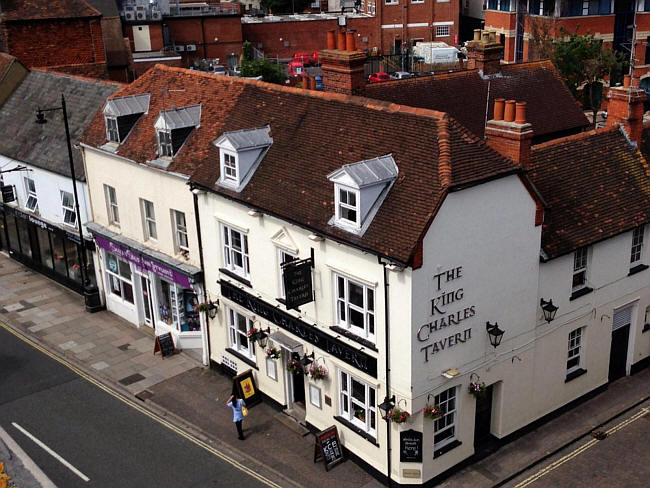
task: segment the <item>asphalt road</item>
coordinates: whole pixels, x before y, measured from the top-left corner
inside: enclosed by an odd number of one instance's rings
[[[645,488],[650,487],[650,455],[648,438],[650,440],[650,402],[645,402],[615,419],[597,430],[608,433],[606,438],[598,440],[590,436],[580,439],[550,458],[524,473],[506,486],[516,488]]]
[[[94,487],[144,488],[149,487],[165,488],[258,487],[266,485],[99,388],[6,331],[0,328],[0,425],[35,462],[59,488]],[[85,481],[28,436],[25,432],[29,433],[66,461],[90,481]]]

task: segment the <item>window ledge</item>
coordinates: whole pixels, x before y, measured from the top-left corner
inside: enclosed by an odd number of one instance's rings
[[[236,357],[253,368],[259,371],[259,369],[256,363],[247,357],[235,350],[230,348],[226,348],[225,350],[229,353]]]
[[[376,438],[354,425],[353,423],[340,416],[334,416],[334,419],[339,422],[346,427],[376,446],[379,447]]]
[[[434,451],[434,454],[433,459],[437,458],[454,449],[462,444],[462,442],[456,439],[442,447]]]
[[[629,271],[628,276],[630,276],[645,270],[648,269],[649,266],[644,264],[640,264],[631,268]]]
[[[650,330],[650,323],[645,323],[647,324],[644,324],[642,331],[642,333],[644,333]]]
[[[578,368],[580,369],[575,370],[570,373],[567,374],[565,381],[565,383],[572,381],[574,379],[587,373],[587,370],[586,370],[582,368]]]
[[[378,353],[378,350],[375,345],[375,344],[368,340],[360,337],[349,331],[345,329],[338,326],[330,326],[330,330],[339,333],[347,338],[352,340]]]
[[[252,285],[250,281],[231,271],[225,268],[219,268],[219,272],[251,288],[252,288]]]
[[[594,290],[593,289],[589,287],[585,287],[578,290],[574,291],[570,297],[570,301],[574,300],[590,293]]]

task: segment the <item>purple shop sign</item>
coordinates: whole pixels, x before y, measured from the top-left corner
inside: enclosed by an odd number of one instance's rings
[[[139,271],[149,271],[169,281],[171,281],[187,289],[192,289],[192,285],[190,281],[189,277],[172,269],[160,264],[109,240],[95,234],[94,238],[98,246],[114,254],[124,260],[131,262],[137,267]]]

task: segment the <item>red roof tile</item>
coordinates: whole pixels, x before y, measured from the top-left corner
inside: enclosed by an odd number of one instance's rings
[[[102,14],[92,7],[84,0],[0,0],[0,10],[5,21],[35,20],[65,18],[75,18],[96,17]]]
[[[193,131],[167,170],[192,175],[192,181],[205,188],[333,238],[405,263],[409,261],[444,193],[440,180],[439,160],[444,161],[443,175],[450,169],[450,184],[457,185],[518,171],[514,163],[498,154],[446,114],[356,97],[290,88],[254,81],[215,76],[188,70],[158,65],[113,96],[151,93],[149,113],[142,117],[128,138],[118,149],[118,154],[139,162],[145,162],[156,157],[156,137],[153,125],[160,109],[202,103],[201,127]],[[326,176],[342,165],[391,153],[399,168],[399,177],[363,236],[357,236],[327,224],[334,212],[333,186]],[[218,149],[211,144],[224,132],[264,126],[270,125],[274,142],[250,181],[239,194],[215,185],[219,176]],[[83,142],[98,148],[106,142],[102,113],[98,113],[86,132]]]
[[[536,140],[540,141],[547,140],[554,135],[561,136],[582,131],[589,123],[550,61],[532,62],[501,66],[501,76],[483,80],[476,70],[461,71],[426,77],[366,85],[365,96],[411,106],[428,108],[447,112],[476,135],[483,137],[486,117],[486,100],[489,92],[488,121],[492,116],[495,97],[527,102],[527,117],[533,128]]]
[[[631,145],[622,130],[615,126],[604,130],[592,131],[534,146],[532,153],[532,166],[529,176],[544,197],[548,206],[545,212],[542,236],[542,248],[549,259],[554,258],[629,230],[650,220],[650,175],[646,161],[635,147]]]

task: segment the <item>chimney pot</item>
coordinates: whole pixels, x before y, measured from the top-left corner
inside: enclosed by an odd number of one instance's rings
[[[352,52],[356,50],[355,45],[355,31],[351,30],[350,30],[345,33],[346,40],[346,45],[345,50],[349,52]]]
[[[525,124],[526,122],[526,102],[517,102],[516,104],[516,108],[515,123],[518,124]]]
[[[494,109],[493,120],[495,120],[500,121],[504,119],[504,117],[505,99],[501,98],[496,98],[494,104]]]
[[[496,33],[492,31],[490,32],[489,33],[489,41],[492,42],[496,42]]]
[[[332,50],[336,49],[336,31],[334,30],[329,30],[331,31],[327,31],[327,48],[328,50]]]
[[[515,104],[516,104],[515,100],[508,100],[505,102],[504,121],[507,122],[513,122],[515,118]]]
[[[481,29],[474,29],[474,41],[480,41],[481,37]]]
[[[629,88],[630,87],[631,77],[629,74],[625,74],[624,77],[623,85],[625,88]]]
[[[481,36],[481,38],[482,42],[486,43],[489,42],[490,38],[490,33],[487,31],[482,31]]]
[[[340,51],[345,51],[346,45],[346,37],[344,32],[338,32],[337,39],[337,44],[336,49]]]

